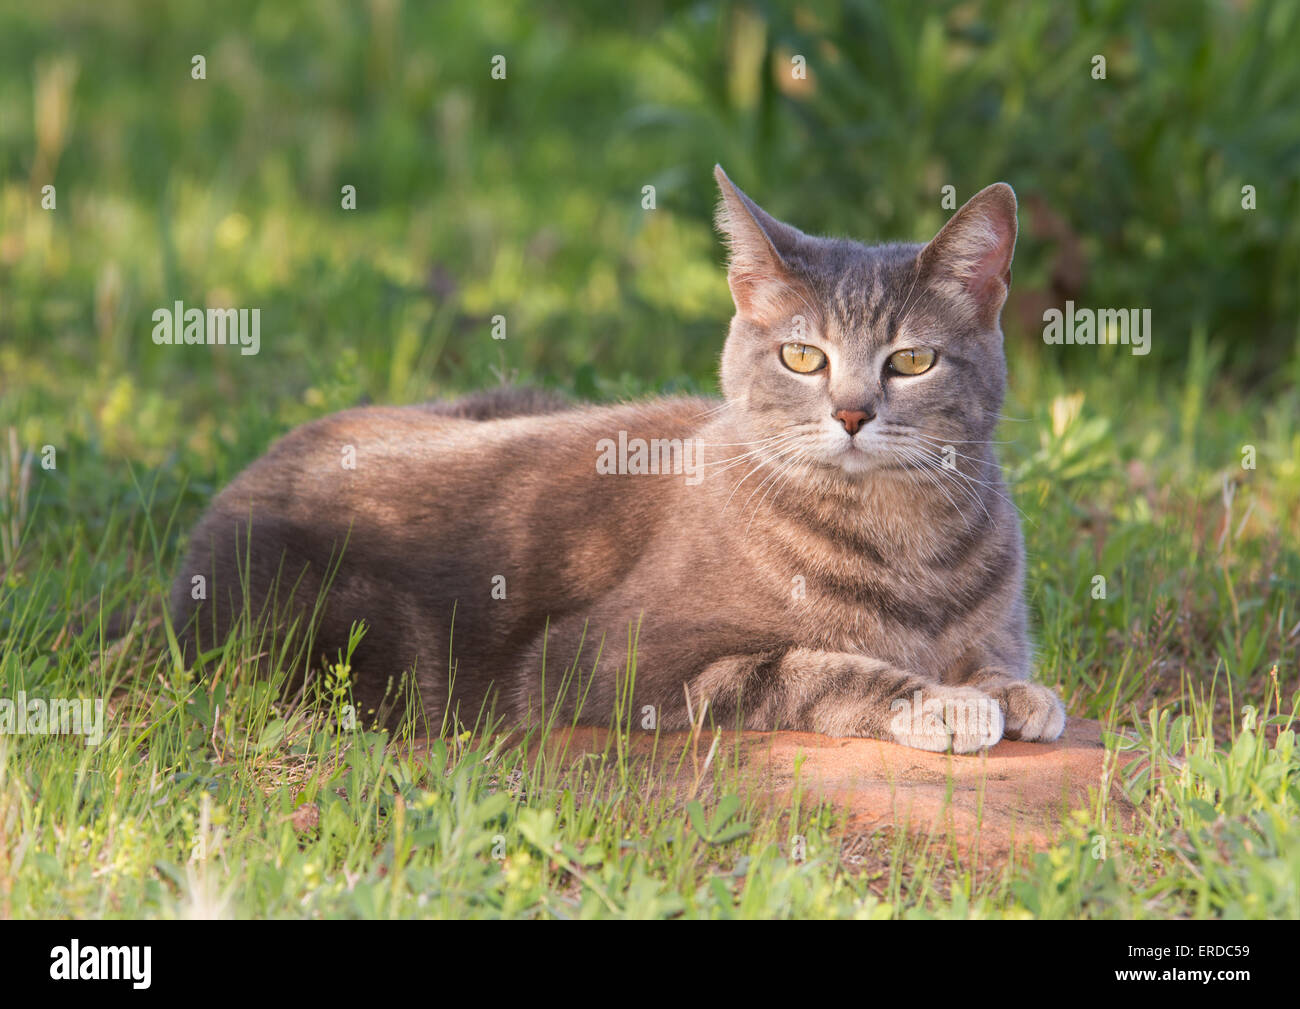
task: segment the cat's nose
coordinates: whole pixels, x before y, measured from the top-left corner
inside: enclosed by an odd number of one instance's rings
[[[874,417],[874,413],[863,410],[851,410],[843,409],[837,411],[833,414],[834,418],[840,421],[849,435],[853,436]]]

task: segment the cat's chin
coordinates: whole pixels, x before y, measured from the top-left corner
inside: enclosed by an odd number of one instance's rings
[[[855,476],[868,474],[878,471],[882,468],[882,461],[879,455],[854,446],[850,446],[833,456],[831,462],[834,467],[847,474]]]

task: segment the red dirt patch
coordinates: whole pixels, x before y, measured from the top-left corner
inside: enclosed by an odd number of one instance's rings
[[[1060,834],[1064,818],[1072,810],[1090,808],[1104,788],[1110,790],[1110,814],[1126,820],[1134,812],[1116,784],[1117,759],[1107,762],[1099,722],[1069,718],[1063,738],[1050,744],[1003,741],[982,754],[963,756],[933,753],[871,739],[837,738],[797,732],[723,732],[720,748],[739,754],[741,767],[756,775],[756,790],[777,804],[787,803],[797,772],[806,797],[828,801],[848,812],[850,830],[869,832],[891,827],[955,843],[962,852],[984,858],[1002,858],[1016,850],[1043,848]],[[678,759],[690,746],[690,732],[664,734],[659,737],[656,762],[665,768],[665,784],[685,799],[694,791],[695,768],[704,763],[713,739],[706,733],[695,744],[696,761]],[[552,756],[566,749],[565,761],[581,759],[583,754],[603,752],[608,741],[607,730],[583,728],[553,734],[548,749]],[[629,741],[633,755],[646,757],[654,737],[634,734]]]
[[[831,738],[799,733],[771,733],[768,747],[759,744],[751,750],[750,763],[763,754],[768,788],[786,794],[794,782],[795,758],[804,755],[800,776],[806,790],[848,810],[851,825],[866,831],[892,826],[935,837],[952,838],[960,848],[987,856],[1004,856],[1016,848],[1043,848],[1059,835],[1064,817],[1072,810],[1089,808],[1108,783],[1113,813],[1125,818],[1133,809],[1115,785],[1115,758],[1107,764],[1100,723],[1071,718],[1061,739],[1050,744],[1003,741],[981,755],[961,756],[930,753],[874,740]]]

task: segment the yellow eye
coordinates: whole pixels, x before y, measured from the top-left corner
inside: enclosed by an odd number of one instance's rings
[[[826,366],[827,362],[826,355],[818,349],[808,345],[796,343],[789,343],[782,346],[781,355],[783,361],[787,367],[796,372],[805,374],[817,372]]]
[[[904,375],[918,375],[930,370],[935,360],[935,354],[933,350],[922,348],[910,348],[895,352],[888,360],[889,368],[897,373]]]

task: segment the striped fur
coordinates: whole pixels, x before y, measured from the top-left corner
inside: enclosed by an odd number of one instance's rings
[[[674,397],[618,406],[571,406],[531,391],[488,393],[457,404],[349,410],[303,426],[284,437],[219,495],[198,527],[172,593],[172,608],[189,650],[222,641],[245,602],[282,620],[308,612],[337,561],[310,655],[335,657],[355,619],[369,628],[353,660],[357,698],[373,710],[402,673],[411,670],[426,706],[438,712],[449,699],[466,721],[486,702],[512,721],[535,717],[546,702],[572,711],[581,690],[583,720],[608,720],[635,640],[634,725],[650,707],[660,728],[681,728],[706,699],[718,723],[889,739],[928,749],[972,751],[1003,736],[1048,740],[1061,734],[1064,710],[1051,692],[1030,682],[1021,532],[991,445],[1006,382],[998,321],[1015,237],[1015,196],[1002,184],[975,196],[928,245],[865,246],[845,240],[812,238],[772,219],[732,186],[719,169],[721,227],[733,253],[729,277],[737,307],[720,365],[723,401]],[[700,476],[598,473],[599,444],[626,438],[679,439],[699,445]],[[779,348],[796,334],[830,358],[824,374],[798,375],[780,363]],[[935,349],[938,363],[923,376],[891,376],[884,361],[906,346]],[[853,438],[833,415],[846,408],[875,415]],[[195,574],[208,578],[207,600],[192,599]],[[557,693],[566,668],[577,678],[566,697]],[[339,464],[346,445],[355,448],[356,469]]]

